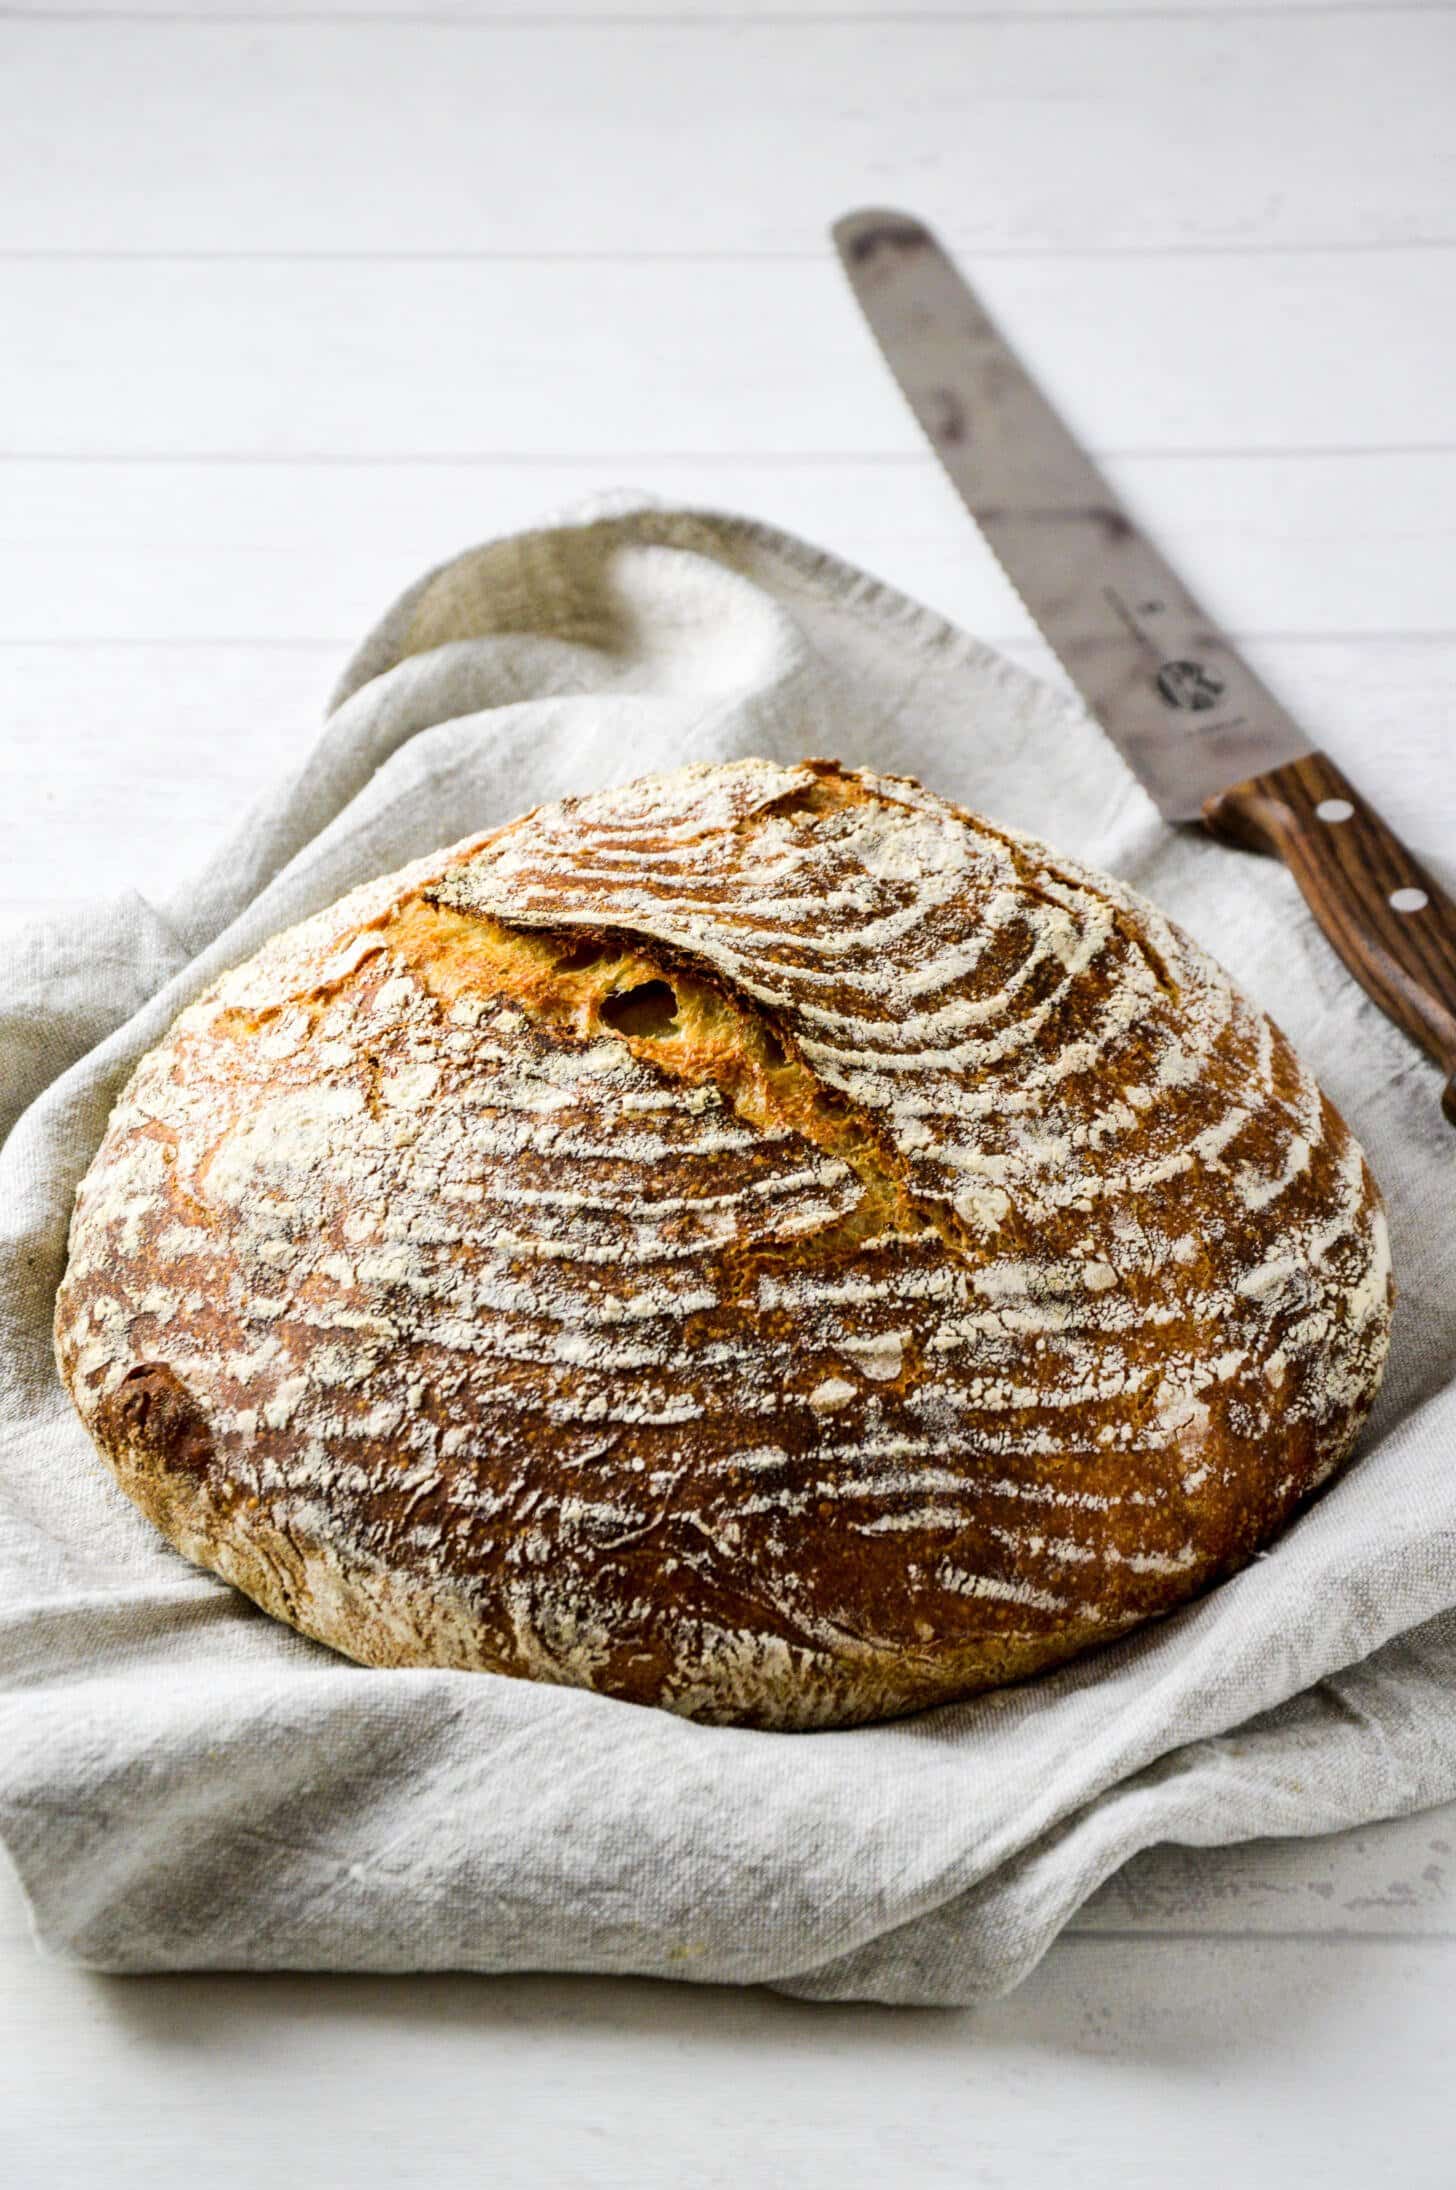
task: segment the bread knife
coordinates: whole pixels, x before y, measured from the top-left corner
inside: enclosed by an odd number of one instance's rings
[[[842,264],[872,333],[936,455],[1040,630],[1091,711],[1170,822],[1201,823],[1219,840],[1284,860],[1329,942],[1373,1001],[1444,1068],[1444,1114],[1456,1125],[1456,905],[1328,757],[1319,752],[1188,592],[1082,450],[927,227],[901,212],[869,208],[848,214],[832,230]]]

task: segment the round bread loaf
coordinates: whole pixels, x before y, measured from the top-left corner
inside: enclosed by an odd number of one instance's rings
[[[1248,1560],[1346,1456],[1380,1380],[1392,1294],[1381,1205],[1360,1150],[1280,1034],[1184,934],[1126,888],[894,777],[749,761],[685,770],[546,808],[354,892],[219,981],[139,1065],[78,1194],[55,1329],[62,1375],[118,1482],[177,1547],[298,1629],[369,1665],[472,1668],[584,1686],[713,1721],[808,1729],[895,1715],[1034,1672],[1169,1610]]]

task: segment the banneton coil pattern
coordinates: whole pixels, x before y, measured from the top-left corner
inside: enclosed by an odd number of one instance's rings
[[[1030,1673],[1171,1609],[1250,1558],[1347,1454],[1380,1381],[1392,1297],[1384,1217],[1360,1150],[1280,1034],[1191,940],[1132,891],[895,777],[748,761],[685,770],[551,806],[351,893],[218,982],[139,1065],[78,1194],[57,1318],[58,1359],[79,1411],[122,1485],[179,1548],[300,1629],[370,1665],[454,1665],[585,1686],[705,1719],[804,1729],[891,1715]]]

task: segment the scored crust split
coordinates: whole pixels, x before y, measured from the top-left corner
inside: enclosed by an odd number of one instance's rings
[[[178,1548],[296,1627],[368,1665],[474,1668],[590,1687],[708,1720],[805,1729],[894,1715],[1031,1673],[1172,1608],[1246,1561],[1345,1457],[1374,1396],[1386,1349],[1391,1290],[1381,1203],[1358,1146],[1277,1030],[1190,939],[1131,891],[895,777],[749,761],[685,770],[551,806],[352,893],[217,982],[139,1065],[78,1194],[56,1322],[59,1365],[85,1424],[122,1486]]]

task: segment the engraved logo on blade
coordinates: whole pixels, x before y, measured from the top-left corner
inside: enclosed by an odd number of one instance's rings
[[[1204,711],[1214,706],[1224,692],[1223,683],[1194,660],[1172,660],[1164,663],[1158,672],[1155,680],[1158,691],[1170,707],[1195,711]]]

